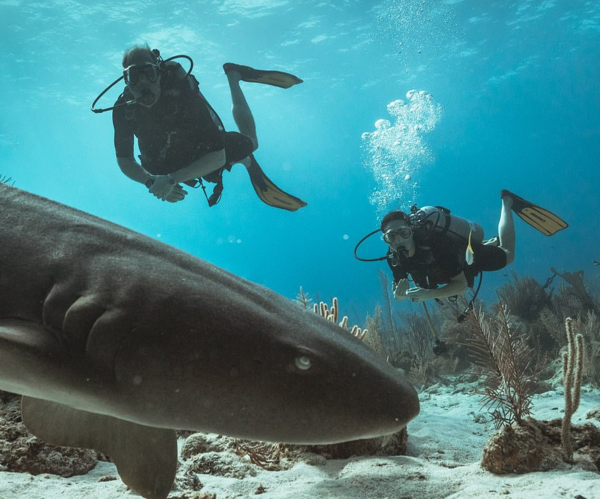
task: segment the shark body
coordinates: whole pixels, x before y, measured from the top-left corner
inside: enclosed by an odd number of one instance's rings
[[[148,499],[165,499],[172,485],[177,465],[176,429],[219,433],[248,439],[305,444],[326,444],[390,434],[402,429],[419,411],[418,395],[404,377],[348,332],[272,292],[172,247],[96,217],[0,183],[0,389],[23,395],[23,420],[32,433],[54,445],[93,448],[111,456],[124,482]]]

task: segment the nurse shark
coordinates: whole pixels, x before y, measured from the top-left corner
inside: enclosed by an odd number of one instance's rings
[[[403,428],[420,411],[417,393],[401,374],[346,331],[285,298],[175,248],[96,217],[5,184],[0,184],[0,389],[22,395],[23,421],[31,432],[50,444],[95,449],[111,457],[124,483],[147,499],[165,499],[172,487],[177,465],[176,429],[210,432],[248,439],[301,444],[326,444],[391,434]]]

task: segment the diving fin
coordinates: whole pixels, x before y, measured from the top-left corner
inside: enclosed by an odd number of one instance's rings
[[[567,228],[568,224],[556,215],[549,211],[521,198],[507,190],[502,190],[500,195],[502,199],[504,197],[509,197],[513,200],[512,210],[525,222],[541,232],[546,236],[550,236],[561,230]]]
[[[246,66],[240,65],[233,63],[226,63],[222,66],[226,74],[230,71],[235,71],[239,72],[242,81],[260,83],[275,86],[282,88],[289,88],[294,85],[302,83],[303,80],[289,73],[271,70],[259,70]]]
[[[265,203],[271,206],[291,211],[295,211],[307,205],[307,203],[298,198],[283,191],[272,182],[266,175],[252,154],[250,156],[250,165],[246,167],[253,186],[259,198]]]

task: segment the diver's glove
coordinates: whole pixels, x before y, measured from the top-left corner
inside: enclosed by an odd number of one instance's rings
[[[393,287],[394,297],[396,301],[400,301],[406,299],[406,293],[409,288],[409,283],[408,279],[400,279],[397,283],[393,282]]]

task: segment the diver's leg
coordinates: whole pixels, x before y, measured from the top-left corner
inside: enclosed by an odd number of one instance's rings
[[[507,265],[513,262],[515,255],[516,237],[512,212],[513,199],[507,195],[502,197],[502,207],[498,230],[499,235],[500,247],[505,253],[507,257]]]
[[[253,143],[253,151],[258,148],[258,143],[256,131],[256,127],[254,119],[248,104],[239,84],[240,80],[240,74],[236,71],[232,71],[227,72],[232,100],[232,113],[236,124],[240,132],[251,139]]]

